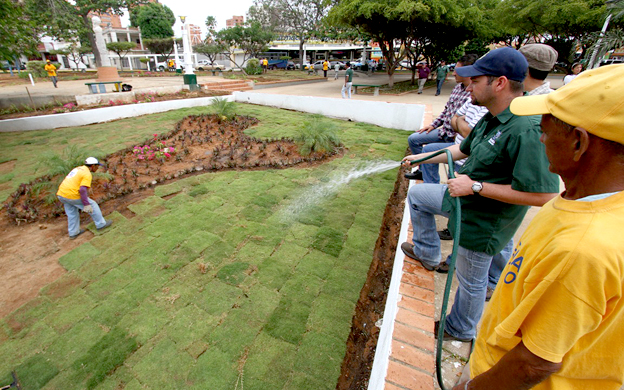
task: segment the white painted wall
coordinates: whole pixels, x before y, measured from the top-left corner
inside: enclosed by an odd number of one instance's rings
[[[373,124],[383,127],[412,131],[420,129],[423,121],[425,106],[413,104],[393,103],[347,99],[328,98],[305,96],[266,94],[245,92],[234,92],[235,101],[283,108],[304,112],[314,113],[336,118],[346,119]]]
[[[329,98],[237,92],[232,95],[222,96],[228,100],[283,108],[372,124],[384,127],[413,131],[422,127],[425,105],[393,103]],[[189,107],[207,106],[211,104],[214,98],[205,98],[183,99],[149,103],[124,105],[60,114],[1,120],[0,125],[0,132],[23,131],[51,129],[100,123],[124,118],[156,113]],[[114,93],[116,100],[124,93]],[[100,94],[85,96],[94,97]]]
[[[134,104],[115,106],[83,111],[23,118],[9,119],[0,121],[0,132],[23,131],[51,129],[76,126],[81,126],[90,124],[106,122],[119,119],[163,112],[182,108],[206,106],[212,104],[214,97],[208,97],[206,98],[201,98],[174,100],[139,104]],[[221,96],[231,101],[233,96]]]

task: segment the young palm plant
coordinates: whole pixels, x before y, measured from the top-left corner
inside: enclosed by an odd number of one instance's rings
[[[213,100],[212,107],[213,113],[220,117],[223,120],[230,120],[236,115],[235,110],[236,106],[235,103],[224,98],[215,98]]]
[[[304,122],[302,127],[298,129],[298,133],[295,137],[295,142],[300,143],[299,150],[302,155],[309,155],[314,152],[328,152],[332,150],[337,146],[340,145],[340,138],[337,136],[336,127],[332,122],[324,121],[321,116],[314,116],[311,120]]]

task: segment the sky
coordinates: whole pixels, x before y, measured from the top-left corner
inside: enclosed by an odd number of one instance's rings
[[[232,18],[233,15],[240,15],[246,17],[249,7],[253,5],[253,0],[158,0],[161,4],[165,5],[171,9],[176,17],[176,23],[173,27],[176,36],[181,38],[181,23],[178,16],[187,16],[187,23],[194,24],[200,27],[203,33],[202,38],[204,37],[207,30],[205,23],[207,16],[214,16],[217,21],[217,31],[226,27],[226,20]],[[129,23],[127,13],[122,18],[122,24],[125,28]]]

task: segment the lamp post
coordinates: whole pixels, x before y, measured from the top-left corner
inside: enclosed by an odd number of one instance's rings
[[[188,40],[188,33],[186,23],[185,25],[186,16],[179,16],[182,23],[182,35],[183,45],[184,67],[184,73],[188,75],[194,74],[190,51],[190,46]]]

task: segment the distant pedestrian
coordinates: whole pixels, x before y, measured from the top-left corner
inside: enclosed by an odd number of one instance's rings
[[[450,70],[450,69],[446,64],[444,60],[442,60],[436,71],[437,90],[435,96],[436,96],[440,95],[442,86]]]
[[[579,63],[574,63],[571,68],[572,72],[572,73],[565,76],[563,80],[563,84],[566,85],[579,75],[583,69],[583,65]]]
[[[340,63],[338,62],[336,62],[335,66],[334,64],[335,75],[334,80],[337,80],[338,78],[338,76],[340,68]]]
[[[345,91],[348,91],[348,98],[351,99],[351,91],[353,75],[353,69],[352,71],[350,62],[347,62],[346,65],[345,80],[344,85],[341,92],[342,94],[342,98],[344,99],[346,98],[345,93]]]
[[[57,86],[57,80],[58,82],[57,76],[56,69],[55,65],[52,64],[50,60],[46,60],[46,64],[44,68],[51,80],[55,88],[59,88]]]
[[[418,81],[418,94],[422,94],[425,83],[427,80],[431,71],[429,67],[427,66],[427,62],[425,61],[421,63],[420,62],[420,67],[418,69],[419,78]]]
[[[327,74],[329,67],[329,62],[326,60],[324,60],[322,64],[324,75],[325,78],[327,78]]]
[[[106,221],[103,217],[100,209],[97,203],[88,197],[88,190],[91,186],[92,178],[92,172],[96,172],[100,165],[99,161],[93,157],[88,157],[85,161],[84,165],[74,168],[66,177],[61,184],[56,194],[59,200],[63,203],[68,220],[68,230],[70,239],[74,239],[86,231],[80,228],[80,210],[90,214],[98,231],[104,229],[111,225],[113,221]]]
[[[267,73],[268,69],[268,60],[265,58],[264,57],[261,61],[262,72],[265,73]]]

